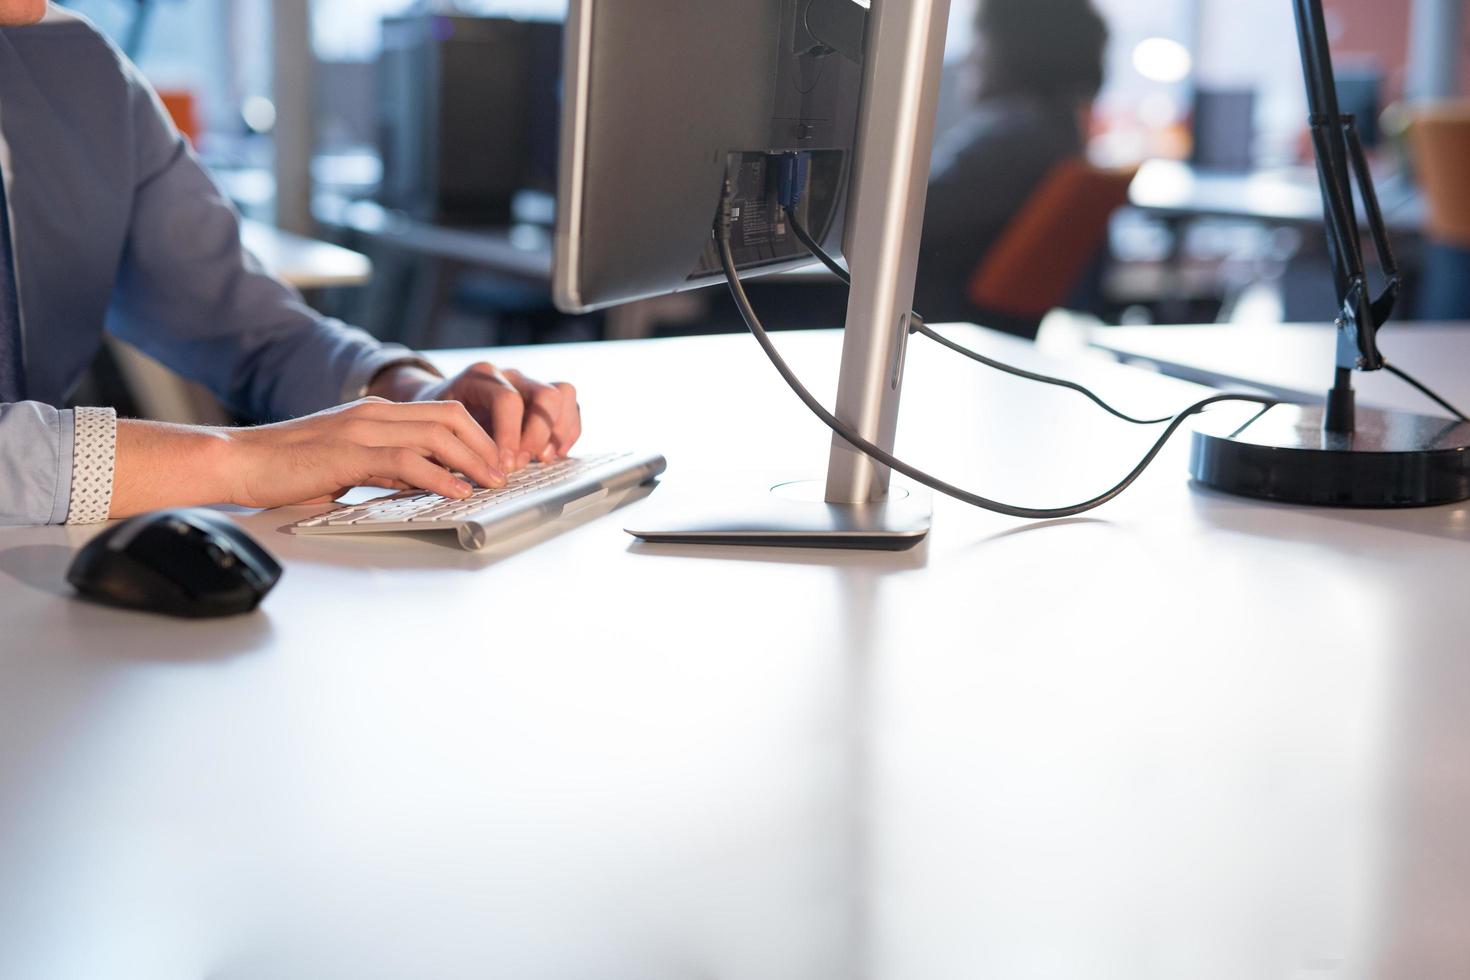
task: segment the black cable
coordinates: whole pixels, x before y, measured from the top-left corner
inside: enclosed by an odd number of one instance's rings
[[[927,326],[919,315],[915,313],[913,331],[953,351],[995,370],[1028,380],[1073,390],[1088,398],[1110,414],[1132,424],[1153,425],[1170,421],[1169,417],[1145,420],[1132,417],[1113,407],[1096,394],[1082,385],[1059,378],[1030,372],[987,357],[947,338]],[[788,206],[784,209],[797,239],[827,268],[842,281],[850,286],[850,274],[828,254],[825,250],[808,232],[792,207]],[[1385,361],[1384,369],[1420,392],[1462,422],[1470,422],[1470,417],[1406,372]]]
[[[1446,410],[1461,422],[1470,422],[1470,418],[1434,392],[1425,385],[1395,366],[1385,361],[1383,367],[1389,372],[1420,392]]]
[[[1173,416],[1151,419],[1140,419],[1118,410],[1094,392],[1078,383],[1021,369],[986,356],[946,338],[923,322],[922,317],[915,313],[913,331],[947,348],[989,368],[1026,380],[1063,388],[1082,394],[1108,413],[1126,422],[1137,425],[1157,425],[1171,421]],[[788,206],[785,210],[790,225],[799,241],[827,268],[842,281],[850,286],[850,276],[807,231],[794,209]]]
[[[1153,419],[1140,419],[1129,415],[1115,408],[1089,389],[1080,384],[1051,376],[1031,372],[990,358],[945,337],[920,320],[915,324],[914,331],[936,343],[992,369],[1023,379],[1075,391],[1085,396],[1108,413],[1121,420],[1135,425],[1146,426],[1157,425],[1169,422],[1174,416],[1169,416]]]
[[[1142,475],[1185,421],[1213,405],[1224,402],[1244,402],[1273,408],[1279,401],[1253,395],[1218,395],[1196,403],[1175,418],[1136,468],[1114,488],[1081,504],[1057,508],[1030,508],[1007,505],[958,488],[911,466],[866,439],[827,410],[803,384],[782,357],[762,325],[740,281],[730,242],[729,199],[727,195],[716,228],[721,261],[731,293],[747,325],[789,387],[808,408],[839,437],[878,462],[926,487],[981,509],[1017,518],[1039,520],[1073,517],[1100,507],[1122,494]]]

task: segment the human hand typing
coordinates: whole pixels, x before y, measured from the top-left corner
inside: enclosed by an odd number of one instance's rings
[[[371,486],[399,490],[422,489],[456,499],[468,496],[473,488],[454,473],[459,472],[484,487],[501,487],[507,484],[497,445],[458,402],[425,402],[403,405],[372,397],[337,408],[273,426],[223,430],[228,446],[225,472],[231,475],[229,501],[245,506],[265,508],[334,498],[353,486]]]
[[[129,420],[120,421],[111,516],[118,519],[161,507],[231,503],[258,509],[330,501],[355,486],[428,491],[459,500],[474,491],[456,472],[485,487],[504,487],[508,476],[535,460],[546,462],[565,456],[582,434],[576,391],[568,384],[542,384],[512,370],[502,372],[488,364],[478,364],[448,381],[412,366],[393,367],[376,380],[367,399],[276,425],[234,429],[190,427]]]
[[[450,379],[440,379],[417,367],[404,365],[388,369],[370,388],[373,393],[401,402],[436,401],[459,402],[483,428],[499,449],[498,463],[503,473],[517,472],[533,461],[549,462],[567,455],[583,433],[576,389],[568,383],[546,384],[529,378],[515,369],[503,369],[482,361]]]

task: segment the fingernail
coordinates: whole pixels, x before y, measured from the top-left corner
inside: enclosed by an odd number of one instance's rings
[[[516,460],[515,455],[506,449],[502,452],[500,457],[502,470],[507,473],[515,470]]]
[[[518,462],[521,468],[523,468],[529,465],[531,461],[531,453],[524,451],[519,454]]]
[[[453,487],[457,495],[464,497],[469,496],[472,492],[470,485],[460,480],[455,479],[453,483]]]

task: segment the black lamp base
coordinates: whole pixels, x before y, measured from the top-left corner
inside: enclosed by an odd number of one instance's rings
[[[1322,427],[1322,406],[1279,405],[1258,415],[1244,425],[1202,421],[1193,438],[1191,474],[1202,485],[1231,494],[1288,503],[1343,508],[1395,508],[1433,506],[1470,500],[1470,424],[1432,417],[1359,408],[1353,434],[1326,433]]]

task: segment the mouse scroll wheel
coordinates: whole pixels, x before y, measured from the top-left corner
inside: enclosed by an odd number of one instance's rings
[[[232,568],[237,564],[237,559],[234,554],[219,547],[218,545],[211,543],[206,546],[206,552],[209,556],[219,567],[227,569]]]

